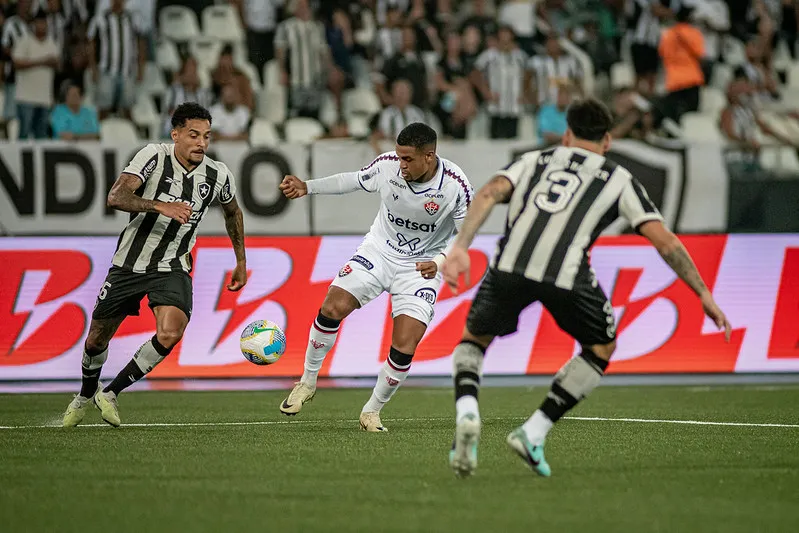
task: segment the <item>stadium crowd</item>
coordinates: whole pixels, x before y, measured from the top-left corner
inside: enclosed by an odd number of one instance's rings
[[[799,98],[799,64],[794,63],[799,3],[781,0],[335,0],[0,0],[2,23],[2,111],[7,138],[114,139],[165,138],[169,133],[168,114],[183,101],[197,101],[211,108],[217,138],[265,144],[347,136],[369,139],[375,146],[413,121],[426,121],[448,138],[538,139],[542,143],[556,142],[565,129],[565,109],[574,97],[589,94],[608,100],[617,119],[614,136],[653,139],[667,137],[730,142],[730,163],[748,171],[760,169],[762,145],[788,146],[793,163],[799,168],[793,149],[799,144],[799,122],[791,104]]]

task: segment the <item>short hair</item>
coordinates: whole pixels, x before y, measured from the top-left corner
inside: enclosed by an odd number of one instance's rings
[[[179,128],[185,126],[187,121],[197,119],[202,120],[206,120],[210,123],[213,121],[210,113],[206,108],[195,102],[186,102],[179,105],[175,110],[171,118],[171,123],[173,128]]]
[[[429,126],[420,122],[416,122],[408,125],[402,129],[398,136],[396,141],[399,146],[411,146],[417,149],[421,149],[431,146],[435,147],[437,140],[437,133]]]
[[[602,140],[612,127],[613,123],[612,115],[605,104],[593,98],[589,98],[582,100],[576,101],[569,106],[567,113],[567,125],[574,135],[579,139],[592,142],[597,142]]]

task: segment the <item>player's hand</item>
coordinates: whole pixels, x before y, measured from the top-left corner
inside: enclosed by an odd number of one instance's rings
[[[192,212],[191,206],[184,202],[161,202],[156,204],[156,211],[161,214],[177,221],[185,225],[190,219]]]
[[[416,271],[420,272],[423,278],[428,279],[432,279],[436,276],[438,269],[437,264],[433,261],[427,261],[423,262],[416,262]]]
[[[284,195],[290,199],[296,199],[307,195],[307,184],[295,176],[291,175],[286,175],[279,186]]]
[[[723,329],[725,334],[725,340],[729,343],[731,336],[731,325],[725,315],[715,301],[708,290],[701,298],[703,309],[706,315],[711,318],[719,329]]]
[[[247,273],[246,264],[238,263],[234,269],[231,276],[231,283],[226,286],[229,291],[239,291],[246,285],[247,281]]]
[[[458,246],[454,246],[447,255],[446,259],[442,266],[442,271],[444,280],[450,288],[454,294],[458,294],[459,290],[458,285],[458,281],[462,273],[465,277],[465,282],[467,287],[470,282],[470,258],[467,250]]]

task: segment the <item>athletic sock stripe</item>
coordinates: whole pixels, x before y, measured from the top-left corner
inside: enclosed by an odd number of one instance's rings
[[[326,328],[322,326],[316,321],[314,321],[313,325],[315,329],[316,329],[320,332],[326,334],[332,334],[337,333],[339,329],[338,327],[334,329]]]
[[[401,367],[397,365],[389,358],[387,358],[387,362],[390,367],[396,371],[401,372],[408,372],[411,366],[410,364],[404,367]]]

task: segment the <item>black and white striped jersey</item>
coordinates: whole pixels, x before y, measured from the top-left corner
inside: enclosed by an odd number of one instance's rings
[[[233,176],[227,166],[206,156],[201,164],[191,171],[187,171],[177,159],[174,153],[174,144],[149,144],[138,152],[123,172],[137,176],[143,183],[136,193],[141,198],[166,202],[187,202],[193,207],[189,223],[183,224],[157,213],[131,213],[129,223],[121,233],[112,262],[115,266],[138,273],[178,271],[191,272],[192,264],[190,253],[195,243],[197,227],[214,199],[218,199],[220,203],[225,204],[233,200],[236,192]]]
[[[30,28],[27,22],[17,15],[7,18],[2,27],[2,33],[0,40],[3,50],[3,58],[5,62],[5,82],[10,84],[15,82],[15,71],[11,57],[14,47],[20,39],[31,32]]]
[[[621,215],[635,228],[648,221],[663,219],[643,188],[630,172],[599,154],[582,149],[561,147],[546,150],[529,152],[496,174],[507,178],[515,187],[510,201],[505,232],[500,240],[492,266],[500,271],[514,273],[535,281],[551,283],[561,288],[571,290],[576,283],[592,279],[588,258],[588,250],[602,231]]]
[[[504,52],[494,48],[490,48],[479,54],[474,67],[482,72],[492,93],[496,93],[499,101],[488,103],[488,111],[490,115],[495,116],[517,117],[524,111],[522,101],[524,94],[524,78],[527,62],[527,55],[520,49]]]
[[[109,11],[95,16],[90,23],[87,34],[89,39],[95,41],[98,67],[101,73],[117,76],[131,77],[136,73],[138,53],[138,32],[131,13],[127,11],[116,13]]]
[[[626,8],[627,20],[627,32],[631,43],[636,44],[657,47],[660,41],[661,27],[661,22],[652,12],[652,5],[656,3],[667,4],[665,0],[662,2],[658,0],[627,0]]]
[[[403,110],[394,105],[392,105],[383,109],[379,116],[378,123],[378,127],[385,137],[392,139],[396,139],[400,132],[408,125],[415,122],[428,123],[425,113],[419,108],[413,105],[408,105]]]
[[[274,41],[275,48],[284,50],[286,54],[286,63],[291,87],[307,88],[318,87],[323,84],[324,64],[324,58],[329,52],[324,26],[321,22],[314,20],[303,20],[296,17],[292,17],[278,24]]]
[[[558,84],[567,82],[577,87],[582,76],[582,67],[574,56],[564,54],[558,57],[554,57],[547,55],[540,55],[530,58],[528,65],[530,69],[534,74],[537,91],[538,105],[548,102],[553,103],[557,100]]]

